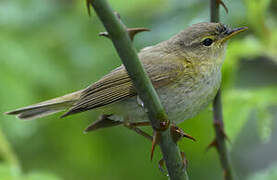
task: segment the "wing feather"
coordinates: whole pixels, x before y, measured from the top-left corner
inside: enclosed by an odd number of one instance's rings
[[[137,94],[132,82],[124,66],[122,64],[121,66],[112,71],[101,79],[87,88],[83,91],[81,97],[68,112],[63,115],[63,117],[69,115],[103,106],[122,100],[126,98],[134,96]],[[140,57],[145,69],[149,76],[155,88],[167,85],[173,82],[185,74],[185,67],[182,60],[177,60],[173,63],[172,59],[169,61],[160,57],[152,59]]]

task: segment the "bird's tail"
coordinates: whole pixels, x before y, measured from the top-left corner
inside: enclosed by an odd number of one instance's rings
[[[21,119],[28,120],[34,119],[50,115],[67,109],[73,106],[74,103],[80,98],[81,94],[82,91],[78,91],[73,93],[65,95],[61,97],[56,98],[46,101],[41,102],[36,104],[21,108],[8,112],[6,112],[6,114],[11,115],[15,115],[19,118]]]

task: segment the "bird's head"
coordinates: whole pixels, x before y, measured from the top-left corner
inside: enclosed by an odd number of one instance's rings
[[[230,28],[223,24],[219,23],[199,23],[191,26],[178,34],[167,41],[166,46],[168,46],[168,50],[174,51],[186,57],[186,59],[190,59],[194,61],[214,63],[222,63],[224,58],[223,58],[227,41],[234,36],[248,29],[247,27],[235,28]]]

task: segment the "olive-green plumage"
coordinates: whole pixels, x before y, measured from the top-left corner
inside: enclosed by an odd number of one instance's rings
[[[190,27],[169,39],[154,46],[147,47],[141,50],[138,55],[156,90],[164,107],[168,114],[170,120],[177,123],[194,116],[211,102],[220,86],[221,78],[221,69],[224,58],[226,43],[227,40],[234,35],[245,30],[247,28],[241,28],[231,29],[220,23],[199,23]],[[137,122],[148,121],[146,110],[143,106],[143,102],[138,97],[135,89],[123,65],[111,72],[87,88],[74,93],[6,113],[13,114],[22,119],[33,119],[69,109],[63,116],[63,117],[80,112],[94,109],[106,114],[113,115],[111,118],[117,121],[122,121]]]

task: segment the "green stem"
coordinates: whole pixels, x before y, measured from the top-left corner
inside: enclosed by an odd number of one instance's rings
[[[16,175],[20,174],[21,170],[20,164],[17,158],[17,157],[12,149],[5,136],[2,132],[1,128],[0,130],[0,157],[9,164],[12,169],[13,173],[16,177]]]
[[[225,180],[233,180],[234,178],[230,160],[228,151],[226,146],[226,142],[225,139],[226,139],[224,131],[224,127],[222,111],[221,96],[221,91],[219,90],[214,100],[213,105],[214,126],[215,132],[215,136],[216,148],[218,152],[222,168],[223,168],[224,172],[224,176]]]
[[[214,119],[213,120],[215,132],[215,138],[216,148],[218,152],[220,159],[221,165],[224,171],[224,176],[225,180],[233,180],[234,178],[230,160],[228,151],[226,145],[224,129],[223,115],[222,111],[221,96],[221,91],[220,88],[214,100],[213,105],[213,115]],[[219,22],[219,8],[220,4],[218,4],[220,0],[210,0],[210,2],[211,22]]]
[[[219,22],[219,7],[218,0],[210,0],[210,21],[213,22]]]
[[[141,63],[138,58],[136,51],[132,44],[129,36],[126,29],[123,24],[114,14],[112,9],[109,5],[106,0],[90,0],[90,3],[93,7],[95,11],[105,27],[122,61],[125,66],[128,73],[133,82],[136,89],[145,106],[148,110],[148,115],[154,130],[161,129],[161,122],[168,122],[168,118],[155,90]],[[170,178],[173,180],[184,180],[188,179],[187,175],[186,170],[183,164],[181,155],[177,145],[171,137],[169,128],[161,132],[160,145]]]

